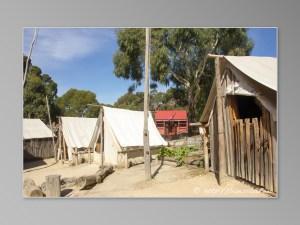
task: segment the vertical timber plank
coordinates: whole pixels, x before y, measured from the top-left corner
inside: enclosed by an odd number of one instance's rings
[[[256,185],[260,185],[260,175],[259,177],[260,171],[260,144],[259,131],[258,120],[257,118],[253,118],[254,132],[254,139],[255,161],[254,165],[255,167],[255,183]]]
[[[245,160],[244,162],[245,156],[245,145],[244,124],[243,120],[241,120],[243,119],[239,120],[240,128],[240,140],[241,146],[240,144],[241,156],[241,168],[242,178],[245,179]]]
[[[228,175],[232,176],[231,167],[230,153],[229,140],[229,135],[228,137],[229,132],[228,119],[227,115],[227,111],[225,107],[225,100],[226,99],[222,98],[222,108],[224,119],[224,128],[225,146],[226,164],[226,170]]]
[[[270,190],[269,187],[269,161],[268,148],[269,148],[268,144],[266,122],[266,112],[264,108],[263,111],[263,139],[264,163],[264,172],[265,170],[264,176],[265,180],[264,178],[265,188],[266,190]]]
[[[246,119],[245,120],[245,138],[246,156],[247,156],[246,159],[247,171],[246,169],[247,179],[249,181],[251,181],[252,174],[251,172],[252,168],[251,163],[251,159],[250,146],[251,148],[250,139],[250,119],[248,118]]]
[[[268,151],[269,165],[268,163],[269,171],[269,185],[270,191],[274,192],[273,177],[273,147],[271,133],[270,118],[270,114],[267,110],[266,114],[267,116],[266,115],[267,134],[268,146],[269,146]]]
[[[210,142],[209,140],[210,153],[211,165],[211,169],[213,172],[217,172],[215,170],[215,164],[214,149],[214,135],[213,122],[213,118],[210,122],[209,126]]]
[[[260,127],[259,129],[260,133],[260,186],[265,186],[264,181],[264,176],[265,172],[264,167],[264,144],[263,133],[263,129],[262,122],[263,118],[261,115],[259,123]]]
[[[255,177],[256,179],[255,172],[255,164],[256,166],[255,161],[255,142],[254,127],[253,120],[252,118],[252,123],[250,123],[250,147],[251,163],[251,179],[252,183],[256,184],[255,183]]]
[[[271,128],[271,132],[273,148],[273,159],[272,163],[273,165],[273,176],[274,192],[277,193],[278,189],[277,183],[278,181],[278,175],[277,168],[278,170],[277,157],[277,133],[276,122],[272,120],[272,115],[270,120]]]

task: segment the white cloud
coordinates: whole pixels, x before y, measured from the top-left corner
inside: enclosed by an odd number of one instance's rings
[[[37,41],[32,55],[33,61],[44,61],[53,60],[59,62],[63,62],[75,59],[84,57],[99,51],[111,40],[114,38],[114,33],[113,29],[91,28],[82,29],[80,28],[39,28]],[[33,34],[33,29],[29,29],[25,28],[24,31],[24,54],[27,54]]]

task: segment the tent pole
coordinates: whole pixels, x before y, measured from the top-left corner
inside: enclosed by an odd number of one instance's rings
[[[148,123],[149,103],[149,60],[150,62],[149,55],[150,35],[150,28],[146,28],[146,37],[145,58],[145,68],[144,89],[144,130],[143,134],[144,148],[144,158],[145,172],[146,180],[150,180],[151,178],[151,156],[149,144],[149,136]]]
[[[55,147],[54,134],[51,120],[50,111],[48,100],[47,95],[46,96],[46,101],[48,116],[50,127],[52,134],[52,140],[54,154],[55,160],[56,162],[57,160]]]
[[[60,120],[59,121],[59,129],[58,136],[59,134],[58,139],[58,143],[59,147],[58,145],[57,158],[55,155],[56,160],[59,160],[59,158],[62,146],[61,147],[62,143],[62,134]]]
[[[104,124],[103,117],[104,115],[103,108],[100,108],[100,144],[101,142],[100,147],[101,163],[100,161],[101,165],[101,168],[103,168],[104,162]]]

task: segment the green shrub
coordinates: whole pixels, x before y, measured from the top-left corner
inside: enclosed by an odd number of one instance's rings
[[[181,166],[184,164],[184,160],[185,158],[189,153],[197,150],[196,148],[188,146],[182,146],[178,147],[162,147],[158,155],[159,158],[168,157],[174,158],[176,160],[177,166]]]

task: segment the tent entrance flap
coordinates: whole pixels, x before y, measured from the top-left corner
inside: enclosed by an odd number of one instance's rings
[[[63,137],[66,143],[68,151],[68,159],[72,161],[72,153],[73,149],[89,148],[94,132],[96,128],[97,118],[93,118],[71,117],[61,117],[62,125],[62,129]]]
[[[123,164],[119,161],[124,160],[126,161],[127,157],[126,153],[128,149],[134,149],[139,147],[143,147],[143,125],[144,115],[143,111],[137,111],[114,108],[107,107],[103,106],[104,114],[104,160],[106,164],[113,164],[111,165]],[[156,126],[152,117],[151,113],[149,112],[148,122],[149,128],[149,137],[150,147],[159,146],[166,146],[167,143],[160,134]]]

